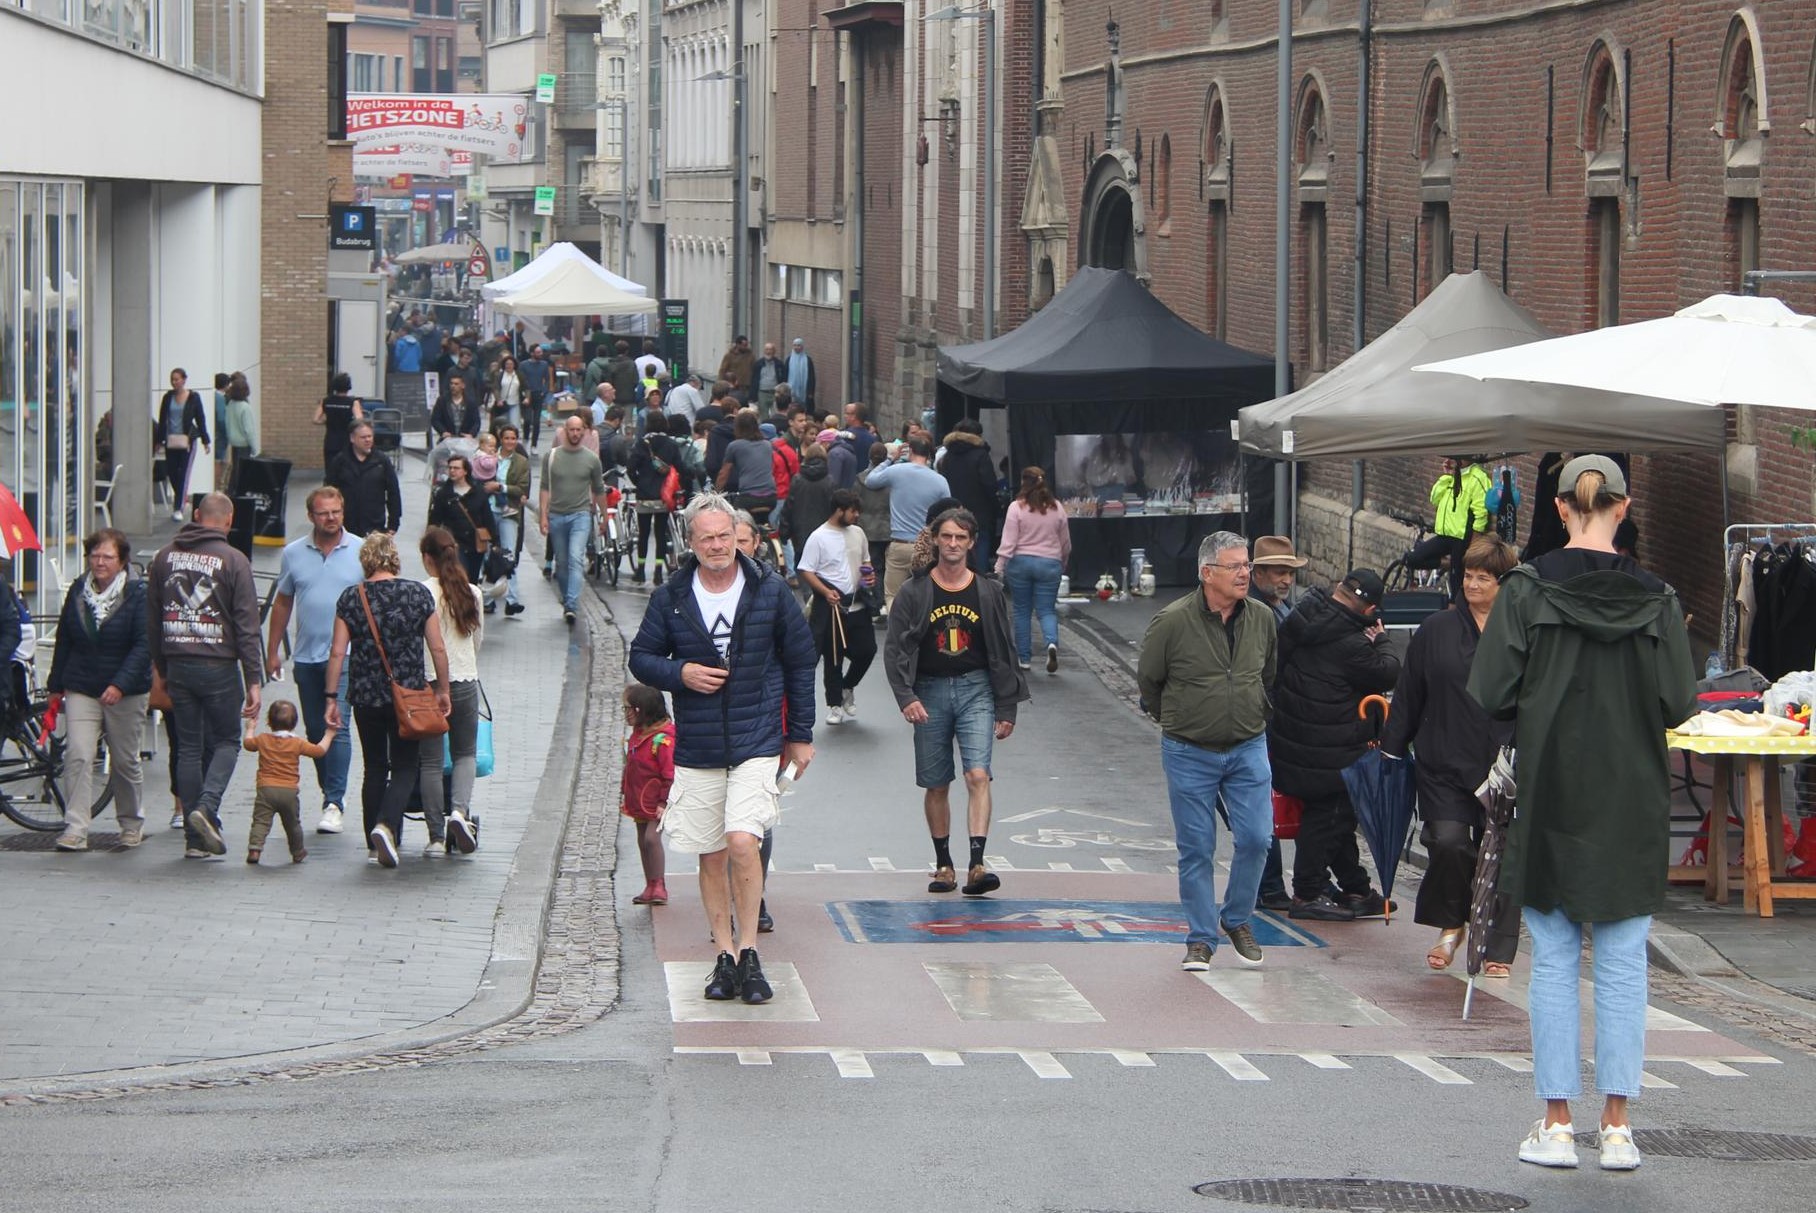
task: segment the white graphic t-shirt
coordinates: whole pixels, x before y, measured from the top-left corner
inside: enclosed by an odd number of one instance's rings
[[[736,574],[731,586],[721,592],[710,591],[697,573],[693,580],[693,592],[702,618],[723,663],[728,661],[731,638],[738,605],[745,587],[745,577],[740,566],[736,566]]]

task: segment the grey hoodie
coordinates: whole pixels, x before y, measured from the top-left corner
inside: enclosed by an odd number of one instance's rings
[[[239,660],[248,687],[261,683],[260,606],[248,559],[230,545],[225,532],[192,521],[181,528],[171,543],[155,555],[147,577],[149,642],[153,666],[166,675],[168,659]]]

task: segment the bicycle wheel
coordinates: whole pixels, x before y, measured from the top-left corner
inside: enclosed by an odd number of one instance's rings
[[[98,743],[98,750],[92,769],[92,781],[98,791],[91,808],[90,820],[99,819],[113,799],[110,752],[104,735]],[[61,733],[51,736],[48,754],[57,785],[60,792],[65,782],[65,761],[66,739]],[[65,793],[61,798],[64,805],[69,802]]]
[[[604,548],[605,573],[608,587],[615,589],[618,585],[620,573],[620,561],[623,554],[615,523],[612,532],[605,541]]]
[[[27,829],[46,832],[57,831],[63,828],[64,799],[56,778],[56,764],[51,754],[31,737],[28,724],[15,723],[0,740],[0,812]]]
[[[1402,559],[1393,562],[1388,566],[1382,577],[1384,588],[1390,592],[1413,589],[1413,573]]]

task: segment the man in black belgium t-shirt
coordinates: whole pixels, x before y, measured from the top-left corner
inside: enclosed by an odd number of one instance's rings
[[[1005,595],[1000,583],[966,567],[978,526],[970,513],[959,508],[939,515],[933,527],[938,559],[931,569],[911,575],[891,605],[885,653],[885,670],[904,718],[914,726],[916,782],[924,791],[924,809],[937,858],[928,891],[949,893],[960,888],[950,849],[950,786],[956,775],[952,749],[957,745],[967,791],[970,857],[964,894],[982,896],[1000,887],[1000,878],[984,866],[983,856],[992,810],[990,768],[993,741],[1007,739],[1014,727],[1016,703],[1028,697],[1026,683],[1014,656]]]

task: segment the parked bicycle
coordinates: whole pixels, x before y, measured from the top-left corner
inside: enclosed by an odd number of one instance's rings
[[[49,695],[35,695],[25,713],[16,713],[0,733],[0,813],[29,830],[52,832],[63,830],[65,801],[61,786],[64,745],[63,738],[46,725]],[[104,764],[97,772],[99,791],[90,819],[100,816],[112,799],[112,791]]]
[[[1383,575],[1384,588],[1389,592],[1440,587],[1445,584],[1447,561],[1441,561],[1436,568],[1418,568],[1408,563],[1416,550],[1432,533],[1431,526],[1418,516],[1388,511],[1387,517],[1416,531],[1412,542],[1404,553],[1389,565]]]

